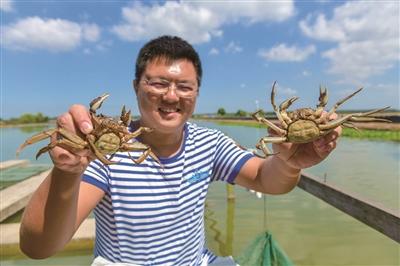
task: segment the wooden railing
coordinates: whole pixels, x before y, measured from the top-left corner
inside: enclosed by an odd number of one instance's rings
[[[302,173],[298,187],[351,216],[399,243],[400,243],[400,218],[399,214],[378,204],[362,198],[335,186],[310,175]]]

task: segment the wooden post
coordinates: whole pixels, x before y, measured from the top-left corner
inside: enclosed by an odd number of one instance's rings
[[[233,200],[235,199],[234,186],[235,185],[230,184],[226,184],[227,194],[227,199],[229,200]]]

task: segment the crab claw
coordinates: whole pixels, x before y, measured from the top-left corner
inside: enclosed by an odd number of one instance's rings
[[[98,109],[100,108],[102,104],[109,96],[109,94],[105,93],[104,94],[96,98],[90,102],[90,112],[94,113]]]
[[[320,86],[320,90],[319,103],[317,106],[318,107],[325,107],[327,103],[328,99],[328,95],[326,87],[322,88],[324,87]]]
[[[129,126],[131,119],[131,113],[130,109],[127,113],[126,111],[125,104],[122,109],[120,118],[123,123],[125,126]]]

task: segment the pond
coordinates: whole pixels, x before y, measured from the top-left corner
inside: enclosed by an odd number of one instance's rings
[[[206,234],[209,248],[219,255],[239,255],[255,237],[266,229],[270,232],[296,265],[400,265],[399,244],[298,188],[288,194],[277,196],[264,196],[260,198],[244,189],[235,186],[236,199],[231,202],[227,201],[225,184],[219,183],[210,187],[206,209]],[[399,165],[400,143],[346,139],[342,137],[335,152],[318,166],[304,171],[320,177],[336,185],[395,211],[399,212]],[[0,265],[88,265],[91,260],[90,250],[80,253],[47,259],[40,262],[21,258],[5,258]],[[265,129],[235,126],[222,126],[211,122],[197,121],[197,124],[219,129],[246,147],[252,148],[259,138],[265,134]],[[1,128],[2,141],[1,161],[14,159],[15,150],[20,143],[32,134],[32,132],[23,132],[15,128]],[[43,142],[23,151],[21,158],[33,159],[37,149],[45,144]],[[48,156],[44,154],[37,163],[50,163]]]

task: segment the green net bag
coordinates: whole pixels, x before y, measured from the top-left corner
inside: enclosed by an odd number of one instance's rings
[[[273,238],[271,234],[266,231],[255,238],[253,242],[246,248],[242,254],[234,258],[237,263],[242,266],[294,266],[293,262],[289,258],[283,250]]]

